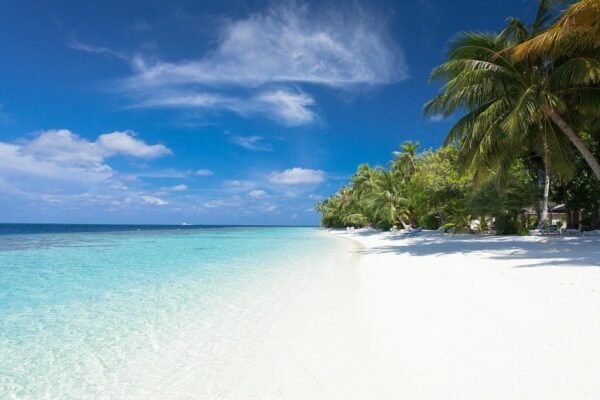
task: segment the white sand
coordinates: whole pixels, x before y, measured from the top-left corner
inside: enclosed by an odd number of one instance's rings
[[[407,238],[400,235],[356,231],[332,233],[360,242],[358,313],[366,329],[367,341],[357,352],[368,350],[369,379],[374,379],[369,396],[359,392],[366,387],[361,377],[347,373],[347,386],[358,388],[355,396],[319,396],[309,398],[447,399],[600,399],[600,238],[584,237],[572,238],[450,236],[426,233],[419,237]],[[325,380],[324,384],[337,389],[337,383]],[[344,360],[340,360],[339,368],[344,368]]]
[[[339,258],[319,260],[318,268],[306,268],[309,279],[295,274],[288,294],[273,299],[277,310],[256,320],[264,325],[248,331],[244,337],[231,336],[243,351],[234,351],[230,360],[220,359],[199,368],[220,371],[217,383],[227,382],[211,391],[191,373],[184,376],[185,382],[175,382],[177,398],[321,400],[379,399],[476,400],[565,400],[600,399],[600,238],[487,237],[428,234],[410,238],[378,232],[330,232],[339,238]],[[275,279],[273,285],[280,285],[282,279]]]

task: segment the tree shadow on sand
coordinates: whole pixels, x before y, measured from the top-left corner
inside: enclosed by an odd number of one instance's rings
[[[384,239],[385,245],[358,250],[359,254],[378,254],[393,253],[401,255],[420,256],[438,256],[454,254],[463,254],[488,253],[487,258],[498,260],[523,260],[523,264],[515,266],[515,268],[552,266],[565,267],[600,267],[600,237],[529,237],[507,236],[483,236],[439,234],[427,234],[417,237],[408,237],[400,235],[391,235]],[[465,262],[485,262],[481,259],[473,260],[465,259]],[[360,233],[362,237],[374,234],[369,232]]]

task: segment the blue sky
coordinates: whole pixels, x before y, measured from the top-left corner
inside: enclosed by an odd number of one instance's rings
[[[443,61],[445,44],[460,30],[498,31],[508,16],[532,17],[536,1],[510,0],[499,2],[426,0],[283,2],[249,1],[98,1],[28,1],[0,2],[0,222],[263,224],[317,224],[314,202],[334,192],[347,181],[359,163],[383,164],[403,140],[419,140],[422,149],[439,147],[452,121],[422,118],[422,106],[438,89],[426,82],[432,68]]]

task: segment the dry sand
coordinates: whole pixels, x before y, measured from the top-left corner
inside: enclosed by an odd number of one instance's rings
[[[355,249],[361,256],[358,262],[357,311],[368,342],[358,352],[367,350],[371,384],[370,399],[487,399],[544,399],[600,399],[600,237],[489,237],[427,233],[410,238],[383,232],[357,231],[351,232],[332,232],[332,234],[357,241],[361,245]],[[348,386],[362,380],[348,376]],[[368,398],[363,393],[352,398]]]

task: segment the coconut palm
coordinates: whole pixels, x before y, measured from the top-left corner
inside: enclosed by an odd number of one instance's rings
[[[399,222],[405,229],[409,227],[404,220],[410,213],[408,209],[408,201],[402,192],[401,183],[391,171],[381,171],[376,180],[376,186],[369,196],[366,200],[365,205],[367,209],[371,210],[378,219],[383,222],[390,225],[394,225]]]
[[[394,158],[391,162],[391,170],[399,175],[407,181],[410,181],[415,169],[415,164],[419,143],[415,141],[406,141],[401,144],[401,151],[396,151],[392,153]]]
[[[381,172],[381,168],[375,167],[374,169],[367,164],[360,164],[355,174],[352,178],[352,186],[359,200],[362,196],[370,191],[375,188],[378,174]]]
[[[458,142],[461,147],[461,157],[466,167],[474,168],[477,178],[485,175],[488,170],[506,170],[523,151],[526,136],[533,135],[540,154],[548,154],[555,170],[567,175],[573,169],[566,138],[577,148],[600,180],[600,165],[566,120],[568,114],[588,116],[597,114],[600,107],[600,62],[592,58],[581,60],[567,60],[548,65],[541,63],[517,62],[511,58],[511,51],[518,42],[534,34],[541,23],[535,23],[529,29],[513,18],[507,30],[499,35],[466,32],[458,35],[451,44],[447,62],[434,69],[431,77],[432,81],[443,80],[442,93],[426,104],[425,113],[431,115],[440,114],[447,116],[459,110],[467,111],[465,115],[456,123],[447,136],[447,142]]]
[[[361,211],[361,214],[367,219],[367,224],[372,225],[376,225],[376,217],[373,212],[365,207],[365,203],[371,194],[375,189],[377,185],[377,180],[382,171],[383,170],[379,167],[372,168],[367,164],[361,164],[352,178],[351,182],[357,206]]]
[[[600,0],[581,0],[568,7],[564,12],[547,30],[520,44],[516,47],[513,56],[518,61],[546,58],[554,60],[569,57],[577,57],[583,54],[596,54],[600,49]]]

